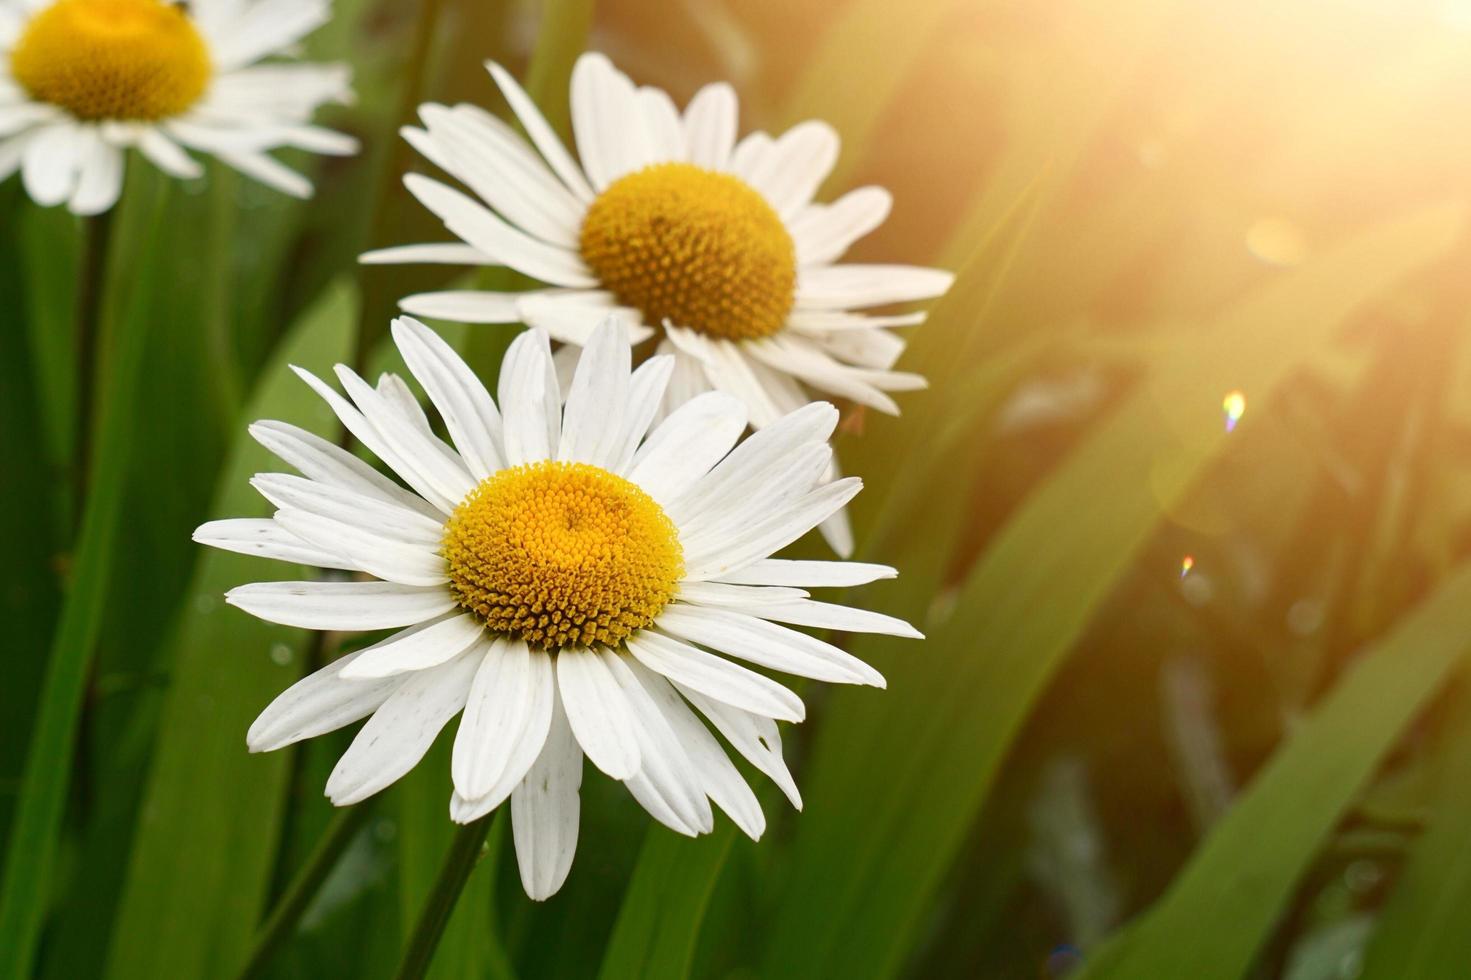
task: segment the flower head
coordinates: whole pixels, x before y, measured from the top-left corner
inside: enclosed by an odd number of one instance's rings
[[[712,801],[755,839],[766,824],[758,802],[711,729],[801,805],[781,752],[777,721],[802,721],[803,701],[786,686],[735,661],[820,680],[883,686],[880,674],[841,649],[790,626],[919,636],[900,619],[811,599],[807,587],[858,585],[895,574],[886,566],[769,557],[828,518],[860,489],[856,478],[825,482],[837,411],[826,403],[810,403],[741,441],[748,415],[738,398],[706,391],[654,422],[676,367],[673,356],[656,356],[633,371],[626,327],[612,318],[590,334],[564,398],[544,330],[527,331],[512,342],[493,397],[446,343],[420,323],[404,317],[392,326],[400,352],[443,419],[451,444],[441,440],[404,381],[387,374],[374,387],[342,365],[336,371],[347,396],[307,372],[298,372],[328,402],[349,431],[402,479],[403,486],[337,446],[285,423],[264,421],[250,428],[257,439],[301,474],[258,474],[253,484],[277,509],[272,518],[215,521],[198,528],[194,539],[212,546],[355,574],[315,581],[254,583],[230,591],[228,602],[270,622],[322,630],[394,630],[386,639],[337,660],[288,689],[260,715],[247,737],[253,751],[271,750],[369,718],[328,779],[327,794],[339,805],[355,803],[390,785],[417,764],[446,723],[461,714],[453,750],[451,817],[464,823],[510,800],[522,882],[533,899],[554,894],[568,874],[577,840],[583,757],[625,786],[656,820],[691,837],[713,829]]]
[[[673,354],[677,397],[714,389],[740,398],[754,427],[769,425],[822,391],[889,414],[899,411],[890,393],[923,387],[922,377],[891,370],[905,345],[888,328],[917,324],[923,314],[875,314],[856,311],[940,296],[953,280],[948,272],[911,266],[838,264],[848,247],[886,220],[891,196],[879,187],[858,188],[828,205],[813,199],[838,157],[838,135],[824,122],[803,122],[775,139],[758,131],[737,142],[737,96],[727,84],[703,88],[682,114],[659,89],[636,86],[600,54],[580,58],[571,81],[572,118],[579,160],[575,161],[516,82],[498,65],[488,67],[531,140],[474,106],[424,105],[420,111],[423,127],[404,134],[426,158],[463,184],[474,196],[419,174],[406,177],[407,187],[461,240],[459,244],[410,245],[367,254],[367,262],[436,262],[509,266],[553,288],[515,293],[443,291],[405,297],[402,309],[417,315],[476,323],[528,323],[567,343],[582,344],[598,315],[613,312],[638,335],[661,332],[659,352]],[[840,555],[851,551],[851,535],[839,513],[822,528]]]
[[[121,191],[124,150],[133,146],[168,174],[187,179],[203,172],[185,148],[211,153],[234,168],[292,195],[308,196],[311,184],[267,155],[275,147],[297,147],[325,154],[352,154],[358,146],[351,138],[310,125],[311,115],[323,103],[350,101],[347,70],[340,66],[258,62],[283,52],[328,19],[330,0],[305,0],[287,5],[271,0],[195,0],[188,8],[158,0],[0,0],[0,180],[19,170],[32,200],[47,206],[65,203],[79,215],[110,209]]]

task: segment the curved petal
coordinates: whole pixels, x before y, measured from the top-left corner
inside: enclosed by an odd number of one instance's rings
[[[455,600],[444,587],[412,587],[383,582],[264,582],[239,586],[227,593],[225,601],[259,618],[283,625],[322,630],[359,631],[410,626],[441,615],[455,607]]]
[[[336,806],[355,804],[387,787],[408,772],[423,757],[444,725],[463,708],[478,661],[472,651],[437,667],[411,674],[403,681],[361,729],[332,772],[325,791]]]
[[[628,670],[610,650],[571,650],[559,652],[556,659],[557,682],[570,725],[583,751],[596,766],[612,778],[623,780],[638,774],[641,763],[641,746],[637,723],[622,678]]]
[[[541,754],[511,798],[513,833],[521,881],[528,896],[535,901],[543,901],[558,891],[566,878],[575,855],[579,826],[583,755],[569,725],[559,697],[553,696],[554,710],[550,731]]]
[[[485,652],[475,676],[454,745],[452,773],[456,792],[466,799],[477,799],[492,793],[498,785],[505,785],[503,797],[519,784],[543,750],[551,724],[556,685],[551,655],[529,650],[524,642],[501,639],[485,645]]]

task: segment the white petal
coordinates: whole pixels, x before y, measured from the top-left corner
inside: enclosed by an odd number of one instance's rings
[[[687,640],[744,660],[787,673],[835,683],[856,683],[884,687],[883,678],[876,670],[839,648],[810,636],[740,612],[714,608],[689,606],[675,603],[662,611],[656,623],[660,629]]]
[[[313,189],[311,182],[305,177],[266,154],[259,152],[232,151],[215,149],[215,155],[223,162],[245,175],[292,197],[303,200],[312,197]],[[171,127],[172,133],[185,143],[209,150],[209,146],[201,146],[197,139],[185,138],[176,127]]]
[[[620,436],[620,448],[608,467],[613,473],[624,474],[632,462],[637,448],[644,438],[658,412],[675,365],[675,358],[671,355],[657,355],[644,362],[633,374],[630,381],[629,404]]]
[[[535,328],[522,333],[511,344],[503,360],[499,382],[498,400],[503,416],[503,441],[506,466],[513,466],[550,459],[559,441],[562,404],[547,333]]]
[[[619,661],[627,680],[625,691],[630,709],[635,718],[642,759],[640,773],[624,781],[630,792],[650,814],[676,832],[693,836],[713,830],[713,817],[700,774],[681,740],[663,711],[635,673],[636,666]]]
[[[651,148],[651,162],[683,162],[686,157],[686,146],[684,133],[678,110],[669,95],[661,89],[650,87],[641,87],[637,94],[637,102],[644,115],[646,132]]]
[[[136,145],[142,154],[163,172],[180,179],[195,179],[203,175],[203,166],[189,155],[184,149],[156,128],[149,126],[141,129]]]
[[[518,311],[526,324],[546,329],[550,336],[562,342],[583,346],[588,342],[594,329],[609,316],[617,316],[627,329],[631,343],[637,343],[652,335],[653,331],[641,323],[641,313],[631,308],[617,306],[612,294],[602,290],[571,290],[567,291],[534,291],[516,294]]]
[[[353,401],[392,454],[383,457],[433,503],[451,511],[475,487],[476,482],[455,452],[432,435],[424,432],[406,420],[378,393],[346,365],[336,365],[337,376]],[[404,462],[409,471],[399,470],[393,459]]]
[[[659,674],[725,703],[780,720],[799,722],[805,718],[805,709],[800,698],[784,686],[760,674],[682,642],[646,630],[625,639],[627,648],[637,661]]]
[[[416,198],[439,217],[450,231],[488,256],[529,276],[554,285],[573,287],[593,287],[598,281],[584,266],[578,254],[565,248],[542,242],[514,228],[489,210],[462,193],[438,181],[416,174],[404,176],[404,184]]]
[[[485,266],[498,265],[495,260],[472,246],[461,243],[426,243],[391,247],[369,251],[359,256],[359,263],[372,265],[383,264],[412,264],[419,263]]]
[[[763,559],[721,578],[722,582],[752,585],[811,587],[849,587],[862,585],[878,580],[895,578],[898,572],[890,566],[857,562],[817,561],[774,559]]]
[[[22,160],[22,179],[27,193],[35,203],[44,206],[54,206],[66,201],[75,190],[78,174],[81,137],[79,128],[68,122],[51,126],[37,132],[26,145]]]
[[[616,318],[607,318],[597,329],[583,350],[566,401],[560,442],[556,459],[587,463],[607,469],[614,464],[622,451],[624,439],[623,424],[628,405],[631,368],[631,349],[621,324]]]
[[[870,186],[853,190],[828,205],[812,205],[796,214],[787,225],[794,242],[798,263],[803,266],[836,262],[852,244],[878,227],[888,218],[892,204],[892,198],[888,191],[879,187]]]
[[[453,109],[428,103],[418,110],[431,136],[443,151],[446,168],[512,224],[544,242],[567,249],[577,249],[584,208],[581,202],[558,183],[518,137],[504,130],[503,124],[467,105]]]
[[[800,123],[779,137],[746,176],[747,181],[764,195],[778,213],[785,219],[811,201],[821,183],[831,171],[838,158],[839,138],[835,130],[827,123],[815,120]]]
[[[400,318],[393,321],[392,330],[395,341],[410,368],[443,418],[448,432],[476,478],[483,479],[504,466],[500,446],[503,426],[499,411],[489,393],[471,369],[439,335],[411,318]]]
[[[583,755],[569,726],[559,698],[554,697],[554,713],[550,732],[540,756],[511,798],[513,833],[521,880],[528,897],[542,902],[558,891],[567,877],[575,854],[578,836]]]
[[[632,665],[639,679],[656,703],[688,755],[704,793],[725,811],[742,830],[754,840],[759,840],[766,827],[766,821],[756,796],[709,730],[698,720],[668,681],[648,670]]]
[[[355,680],[370,680],[395,676],[438,666],[457,656],[485,637],[485,629],[473,615],[456,612],[403,630],[361,651],[354,662],[343,671],[344,678]]]
[[[685,553],[686,577],[695,580],[718,578],[751,562],[771,555],[790,544],[842,507],[858,493],[862,485],[858,479],[850,477],[826,485],[802,497],[796,504],[751,527],[743,540],[733,544],[724,543]]]
[[[724,391],[738,398],[746,405],[752,427],[760,428],[771,423],[782,414],[771,396],[751,370],[748,359],[743,352],[747,341],[739,345],[728,341],[707,337],[691,330],[666,325],[666,334],[677,347],[700,362],[711,387]]]
[[[486,66],[518,119],[545,160],[570,191],[585,202],[591,202],[595,195],[584,175],[534,104],[510,74],[494,62],[487,62]]]
[[[339,807],[359,802],[387,787],[409,771],[423,757],[444,725],[463,708],[479,659],[471,652],[440,666],[408,675],[363,727],[331,773],[327,785],[327,796]]]
[[[81,153],[79,180],[67,206],[72,213],[85,216],[98,214],[110,209],[117,201],[121,192],[123,177],[123,154],[121,150],[105,142],[94,131],[86,141]]]
[[[288,423],[263,419],[251,425],[248,430],[255,439],[271,452],[313,480],[415,511],[440,523],[439,512],[426,501],[390,480],[367,463],[333,443]]]
[[[625,174],[653,162],[652,144],[646,133],[644,117],[638,106],[636,91],[627,77],[617,70],[605,56],[590,51],[579,58],[573,70],[571,82],[571,111],[573,128],[582,165],[593,187],[600,191]]]
[[[202,525],[193,532],[193,541],[227,551],[330,569],[357,570],[356,566],[343,556],[311,545],[291,534],[271,519],[242,518],[212,521]]]
[[[234,18],[230,31],[222,31],[211,38],[211,57],[216,70],[228,70],[246,65],[272,54],[280,52],[330,20],[330,7],[328,3],[309,0],[259,0],[253,4],[239,8],[241,16]]]
[[[409,626],[438,616],[455,607],[455,600],[444,587],[412,587],[383,582],[264,582],[239,586],[228,593],[225,601],[259,618],[283,625],[312,629],[358,631]]]
[[[803,447],[825,446],[838,421],[838,412],[830,403],[813,402],[756,432],[739,445],[688,492],[667,508],[677,525],[684,527],[704,518],[729,500],[748,500],[759,494],[769,495],[773,475],[783,469]]]
[[[841,509],[819,524],[818,531],[833,551],[841,558],[850,558],[855,549],[855,541],[850,518],[846,509]]]
[[[402,297],[399,301],[400,309],[414,316],[471,324],[498,324],[515,323],[521,320],[517,294],[474,290],[448,290],[413,294]]]
[[[431,549],[439,545],[444,533],[442,524],[415,511],[349,490],[289,474],[263,473],[253,477],[250,482],[265,498],[279,508],[301,510],[346,523],[406,542],[419,544]]]
[[[798,811],[802,809],[802,801],[797,787],[782,757],[781,738],[775,721],[706,698],[697,692],[679,687],[675,685],[690,703],[698,709],[747,761],[774,781]]]
[[[943,270],[912,266],[847,264],[842,265],[806,267],[800,270],[797,293],[797,307],[809,309],[847,309],[928,299],[945,293],[953,282],[953,274]]]
[[[247,744],[251,752],[271,751],[305,739],[331,732],[367,716],[384,703],[401,682],[398,678],[367,682],[346,681],[340,674],[362,654],[358,652],[342,657],[298,681],[274,699],[252,724],[247,735]]]
[[[456,792],[467,799],[480,799],[504,783],[503,799],[521,782],[544,748],[551,723],[556,688],[551,655],[529,650],[524,642],[500,640],[488,645],[472,685],[454,746],[452,773]]]
[[[638,451],[628,472],[628,479],[643,488],[659,503],[666,504],[676,499],[694,485],[730,452],[746,425],[746,412],[739,400],[720,392],[710,392],[699,396],[677,409],[651,433],[648,439]]]
[[[723,607],[739,611],[768,620],[796,625],[850,632],[871,633],[917,639],[923,639],[923,634],[903,620],[875,612],[807,599],[789,599],[780,601],[748,602],[741,601],[721,603]]]
[[[690,162],[705,168],[719,171],[726,169],[737,132],[738,99],[734,90],[729,84],[721,82],[708,85],[701,89],[691,101],[685,112],[684,123]]]
[[[614,779],[626,779],[638,773],[641,761],[640,739],[635,718],[624,688],[631,678],[617,654],[606,650],[566,650],[557,655],[557,682],[570,724],[583,751],[598,768]]]
[[[429,547],[407,543],[391,537],[374,534],[357,526],[304,511],[287,509],[277,512],[274,519],[290,533],[321,549],[343,553],[355,566],[384,581],[410,586],[432,586],[448,583],[448,572],[445,560]]]

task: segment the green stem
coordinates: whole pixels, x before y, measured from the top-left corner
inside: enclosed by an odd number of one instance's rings
[[[494,814],[490,814],[458,830],[408,945],[396,976],[397,980],[419,980],[425,976],[455,906],[471,873],[479,859]]]
[[[77,722],[106,600],[126,486],[131,446],[137,435],[135,412],[151,319],[131,309],[141,304],[129,303],[130,311],[112,323],[116,340],[105,363],[111,379],[102,392],[106,402],[97,416],[99,424],[93,483],[86,498],[70,584],[47,663],[47,671],[23,775],[0,888],[0,977],[30,977],[53,886],[52,873],[77,741]],[[150,196],[126,195],[128,242],[136,255],[149,253],[164,197],[153,183]]]
[[[96,392],[98,384],[97,369],[99,328],[112,227],[112,211],[84,219],[82,254],[78,268],[74,343],[76,362],[76,403],[72,513],[75,521],[81,522],[91,465]]]
[[[290,883],[259,932],[249,959],[239,975],[240,980],[250,980],[263,976],[278,948],[295,932],[298,922],[345,850],[364,824],[371,811],[371,803],[365,803],[338,811],[333,818],[315,849]]]

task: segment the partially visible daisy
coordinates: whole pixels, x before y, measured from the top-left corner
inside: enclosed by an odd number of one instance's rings
[[[330,19],[330,0],[193,0],[187,8],[157,0],[0,0],[0,181],[20,170],[27,193],[39,205],[65,204],[76,214],[96,214],[111,208],[121,192],[124,150],[132,146],[165,172],[179,178],[199,177],[203,169],[185,148],[209,153],[245,174],[293,196],[310,196],[310,182],[268,155],[274,148],[295,147],[323,154],[343,155],[357,152],[356,140],[309,124],[314,111],[327,102],[350,102],[349,72],[345,66],[262,61],[289,52],[300,39]]]
[[[937,297],[954,278],[946,271],[903,265],[838,264],[850,245],[886,220],[891,196],[881,187],[861,187],[826,205],[813,198],[837,159],[840,138],[819,120],[802,123],[775,138],[758,131],[737,142],[737,97],[729,84],[712,84],[700,91],[682,114],[663,90],[636,86],[601,54],[585,54],[575,66],[571,89],[572,120],[580,164],[569,154],[522,88],[498,65],[487,66],[532,142],[473,105],[420,107],[424,129],[406,128],[403,135],[429,160],[462,183],[475,197],[419,174],[405,177],[409,189],[462,243],[415,245],[376,251],[363,257],[370,263],[428,262],[509,266],[553,288],[525,292],[451,291],[408,296],[401,308],[416,315],[473,323],[519,323],[544,327],[554,339],[580,344],[600,311],[614,311],[628,322],[663,329],[658,351],[677,355],[669,403],[712,389],[729,392],[746,404],[753,427],[761,428],[811,400],[810,389],[897,415],[892,393],[924,387],[921,376],[891,370],[905,344],[886,328],[917,324],[923,313],[875,314],[854,311]],[[837,517],[823,526],[830,543],[845,557],[853,547],[847,524]]]
[[[837,411],[826,403],[810,403],[737,444],[748,420],[741,401],[714,391],[690,399],[649,430],[675,368],[673,357],[656,356],[633,372],[625,326],[612,319],[591,335],[563,401],[546,332],[536,328],[516,338],[505,357],[496,400],[438,335],[407,317],[392,325],[398,348],[442,418],[453,445],[441,440],[403,380],[385,374],[375,388],[342,364],[335,369],[347,396],[305,371],[297,371],[331,406],[348,430],[404,480],[404,487],[330,442],[282,422],[257,422],[250,432],[303,475],[261,474],[252,483],[278,509],[272,518],[215,521],[198,528],[194,540],[229,550],[361,574],[318,581],[257,583],[232,589],[228,602],[267,621],[317,630],[397,630],[383,641],[343,657],[288,689],[258,717],[247,738],[252,751],[272,750],[370,717],[328,779],[327,794],[338,805],[354,804],[394,783],[418,762],[444,726],[463,710],[453,750],[451,817],[460,823],[479,819],[509,798],[521,878],[529,896],[542,900],[557,891],[568,873],[577,841],[583,757],[625,786],[656,820],[690,837],[713,829],[712,801],[754,839],[766,825],[756,798],[706,723],[800,807],[800,797],[782,758],[776,721],[802,721],[804,704],[789,688],[733,660],[820,680],[883,686],[879,673],[834,645],[780,624],[917,637],[903,620],[810,599],[807,586],[851,586],[894,576],[884,565],[769,558],[845,504],[860,488],[855,478],[823,483]]]

